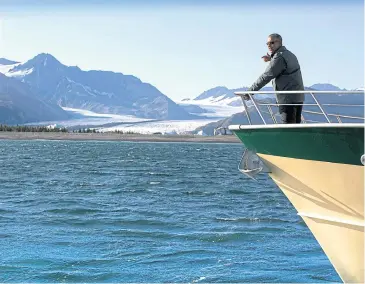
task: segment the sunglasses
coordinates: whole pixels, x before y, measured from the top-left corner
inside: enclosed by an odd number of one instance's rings
[[[270,41],[272,42],[267,42],[266,45],[269,45],[267,46],[275,44],[276,41]]]

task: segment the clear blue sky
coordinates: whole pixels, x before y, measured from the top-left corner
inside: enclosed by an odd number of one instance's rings
[[[286,47],[298,56],[301,66],[305,85],[309,86],[315,83],[330,83],[340,87],[350,89],[364,86],[364,1],[223,1],[154,1],[152,5],[147,1],[89,1],[83,0],[77,1],[55,0],[51,1],[23,0],[0,0],[0,57],[25,62],[41,52],[50,53],[65,65],[76,65],[85,70],[93,69],[114,71],[133,75],[155,86],[166,95],[176,101],[188,97],[193,98],[208,89],[218,86],[233,88],[251,85],[264,70],[267,63],[262,62],[261,56],[267,52],[266,43],[267,35],[274,32],[282,35]]]

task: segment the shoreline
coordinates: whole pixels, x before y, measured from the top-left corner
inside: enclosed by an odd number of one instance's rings
[[[205,136],[187,135],[167,135],[145,134],[129,134],[107,133],[80,133],[46,132],[0,132],[0,140],[65,140],[80,141],[84,140],[89,141],[118,141],[141,142],[183,142],[206,143],[241,143],[239,139],[234,135]]]

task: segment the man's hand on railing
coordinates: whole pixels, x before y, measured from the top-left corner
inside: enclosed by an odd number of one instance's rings
[[[242,98],[247,101],[251,99],[249,94],[244,94],[243,93]],[[252,97],[252,94],[251,95]]]

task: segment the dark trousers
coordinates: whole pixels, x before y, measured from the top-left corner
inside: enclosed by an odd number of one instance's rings
[[[297,123],[301,123],[301,121],[302,105],[290,106],[284,105],[280,105],[279,108],[279,112],[281,115],[281,117],[282,123],[287,124]]]

